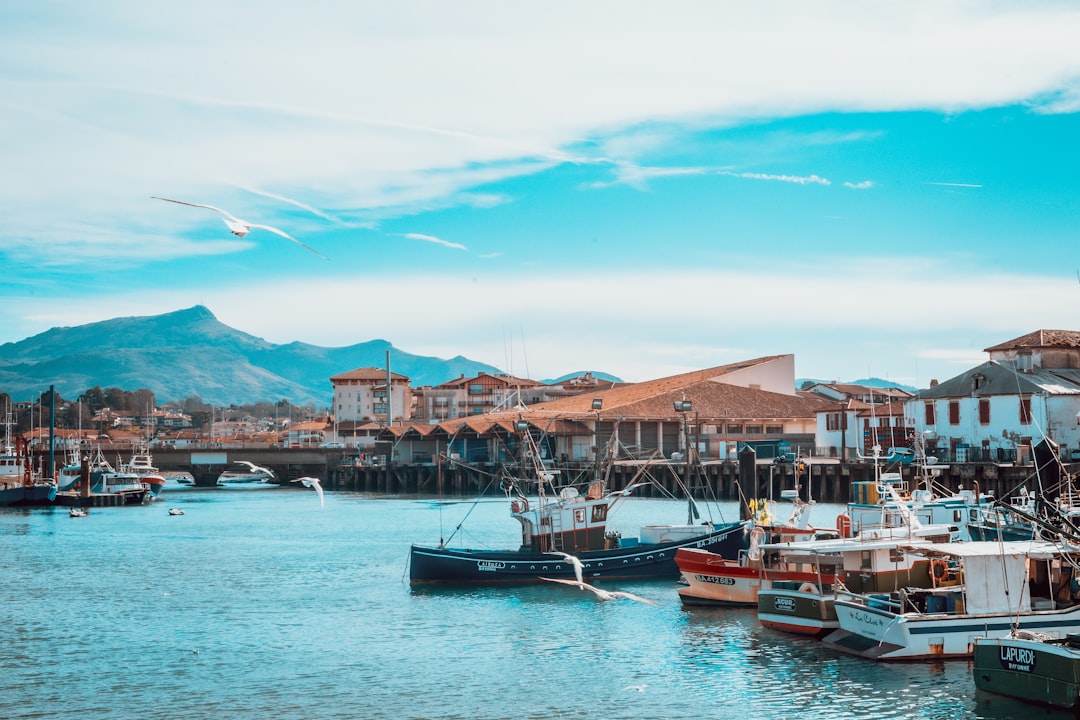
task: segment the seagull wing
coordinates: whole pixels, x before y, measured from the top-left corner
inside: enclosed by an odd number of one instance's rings
[[[257,467],[249,461],[239,460],[235,463],[248,466],[251,471],[254,471]]]
[[[316,481],[312,485],[316,491],[318,495],[321,507],[325,507],[324,499],[324,495],[323,490],[320,483]]]
[[[624,598],[647,604],[656,605],[660,604],[652,600],[641,597],[628,592],[620,591],[608,591],[610,596],[618,598]]]
[[[545,554],[557,555],[561,557],[571,564],[574,569],[577,582],[583,582],[583,565],[579,558],[571,554],[559,551],[550,551]]]
[[[583,590],[588,590],[592,592],[602,599],[608,599],[604,597],[606,592],[585,582],[566,579],[541,577],[538,579],[545,581],[558,583],[577,587]]]
[[[194,207],[198,207],[212,210],[236,222],[240,222],[238,219],[226,211],[211,205],[194,203],[154,196],[150,196],[154,199],[157,199],[165,201]]]
[[[264,229],[294,242],[300,245],[314,254],[318,255],[324,259],[328,259],[325,255],[281,230],[268,225],[258,224],[252,224],[248,227]]]

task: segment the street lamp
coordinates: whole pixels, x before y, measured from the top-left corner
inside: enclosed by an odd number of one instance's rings
[[[674,410],[682,414],[682,421],[683,425],[685,462],[683,484],[688,500],[688,518],[687,523],[692,524],[696,514],[696,510],[693,503],[691,486],[690,485],[690,475],[692,458],[691,453],[687,415],[693,409],[691,401],[683,399],[673,402]]]

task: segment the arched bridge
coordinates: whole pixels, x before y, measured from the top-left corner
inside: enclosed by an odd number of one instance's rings
[[[344,452],[340,449],[251,447],[217,447],[177,448],[157,448],[153,450],[153,464],[163,471],[186,472],[192,475],[197,486],[214,486],[223,471],[244,469],[237,462],[242,460],[270,469],[280,481],[288,481],[297,477],[310,476],[326,479],[328,466],[339,465]]]

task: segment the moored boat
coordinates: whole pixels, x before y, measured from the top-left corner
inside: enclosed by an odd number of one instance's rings
[[[537,582],[544,578],[599,580],[628,579],[676,579],[680,575],[674,556],[680,548],[702,548],[733,558],[746,546],[745,522],[642,526],[638,538],[628,538],[608,529],[607,522],[612,512],[639,485],[633,482],[624,490],[609,492],[599,474],[581,491],[572,484],[559,484],[557,472],[542,465],[539,451],[526,434],[532,471],[529,479],[504,477],[501,486],[509,503],[510,516],[520,524],[523,539],[517,549],[477,549],[414,545],[410,549],[409,571],[411,584],[442,583],[510,583]],[[535,482],[538,494],[528,498],[521,487]]]
[[[134,474],[141,483],[148,485],[152,497],[156,497],[165,487],[167,483],[166,478],[154,464],[148,442],[140,440],[133,449],[132,455],[127,463],[120,463],[119,472]]]
[[[1070,634],[1063,638],[1049,638],[1039,633],[1020,632],[999,638],[980,637],[975,639],[973,654],[973,676],[976,689],[1037,704],[1080,711],[1080,635]]]
[[[780,543],[819,539],[836,538],[836,531],[809,527],[809,513],[812,503],[807,503],[798,498],[797,493],[786,494],[794,503],[793,513],[785,523],[772,524],[772,512],[761,512],[761,508],[768,508],[767,500],[751,501],[751,523],[747,528],[749,535],[749,546],[734,559],[699,548],[680,548],[674,558],[686,584],[677,591],[683,606],[756,606],[759,589],[770,587],[776,581],[789,580],[801,583],[816,580],[816,571],[812,568],[788,563],[777,554],[762,552],[761,543]]]
[[[115,505],[138,505],[151,501],[151,492],[150,485],[144,482],[134,473],[117,470],[107,460],[99,446],[92,455],[88,455],[80,460],[77,465],[70,463],[63,468],[59,475],[60,481],[55,503],[67,506],[78,506],[104,504]]]
[[[31,457],[24,438],[14,435],[10,412],[5,415],[3,446],[0,449],[0,506],[38,506],[52,504],[57,490],[56,485],[49,479],[44,478],[33,468]]]
[[[1078,559],[1075,551],[1063,550],[1058,544],[1038,541],[996,542],[975,541],[900,548],[946,564],[956,583],[945,582],[931,588],[903,588],[887,593],[864,593],[838,592],[835,604],[839,627],[822,641],[833,649],[877,660],[916,660],[972,657],[976,637],[1004,637],[1014,630],[1039,632],[1056,639],[1080,631],[1080,589],[1072,584],[1073,570]]]

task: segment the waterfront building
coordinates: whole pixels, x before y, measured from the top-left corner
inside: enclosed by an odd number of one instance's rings
[[[934,382],[905,403],[907,422],[915,429],[929,454],[951,462],[985,462],[1024,463],[1029,461],[1031,449],[1045,437],[1057,443],[1063,460],[1080,459],[1080,331],[1038,330],[985,349],[990,356],[988,361],[943,382]]]

